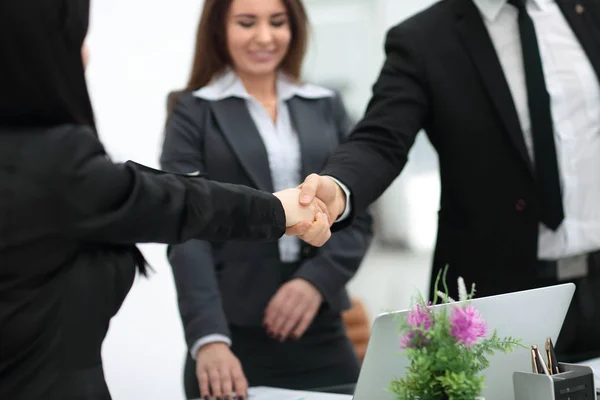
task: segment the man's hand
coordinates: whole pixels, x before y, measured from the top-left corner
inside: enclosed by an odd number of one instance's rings
[[[300,196],[300,204],[304,206],[313,202],[315,198],[321,200],[327,208],[328,213],[331,225],[342,215],[346,207],[346,195],[340,186],[330,177],[310,174],[300,186],[301,191]]]
[[[265,313],[264,324],[268,332],[282,342],[290,336],[297,339],[301,337],[312,322],[323,300],[322,294],[310,283],[304,279],[296,278],[284,284],[277,292],[270,301]]]
[[[197,354],[196,373],[199,383],[201,399],[209,398],[232,399],[234,391],[237,395],[236,399],[247,399],[248,382],[243,372],[241,364],[237,358],[231,351],[226,343],[219,342],[207,344],[201,347]]]
[[[301,191],[299,195],[299,199],[300,205],[304,206],[316,203],[327,210],[329,224],[328,229],[343,213],[346,206],[346,195],[340,186],[330,177],[311,174],[305,180],[299,187]],[[321,246],[329,240],[331,233],[330,229],[325,230],[321,227],[314,224],[311,226],[301,224],[287,228],[287,234],[296,236],[308,243],[314,246]]]
[[[280,200],[285,211],[286,219],[286,235],[294,236],[298,236],[302,235],[303,240],[310,243],[314,246],[321,246],[328,240],[331,235],[330,228],[331,223],[328,214],[327,206],[320,199],[316,198],[314,200],[303,205],[299,202],[300,189],[295,188],[280,191],[273,194]]]

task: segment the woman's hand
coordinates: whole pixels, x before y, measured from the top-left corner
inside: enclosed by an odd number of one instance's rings
[[[320,199],[316,198],[311,202],[305,205],[300,204],[299,198],[300,194],[300,189],[292,188],[273,193],[280,200],[285,211],[287,229],[286,234],[292,236],[302,236],[302,239],[317,247],[321,246],[328,240],[331,235],[330,228],[331,225],[326,205]]]
[[[237,399],[247,399],[248,382],[243,372],[241,364],[238,359],[232,352],[226,343],[217,342],[203,345],[197,353],[196,373],[198,380],[202,399],[216,398],[223,399],[232,399],[235,392]]]

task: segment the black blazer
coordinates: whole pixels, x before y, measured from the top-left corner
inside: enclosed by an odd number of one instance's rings
[[[387,56],[380,75],[373,88],[373,95],[363,120],[358,123],[348,143],[342,145],[322,172],[336,177],[350,187],[353,211],[359,212],[382,194],[404,167],[408,153],[419,130],[424,128],[439,157],[442,191],[433,274],[449,263],[448,282],[454,287],[458,275],[477,283],[479,296],[529,288],[535,285],[539,215],[539,198],[514,103],[493,45],[478,9],[471,0],[443,0],[388,31],[385,46]],[[596,0],[556,0],[580,42],[600,78],[600,2]],[[583,5],[584,12],[579,14],[577,4]]]
[[[274,196],[253,189],[211,182],[204,179],[164,173],[130,163],[119,165],[112,163],[95,135],[86,127],[60,126],[49,130],[21,130],[0,129],[0,398],[13,400],[74,399],[106,400],[110,398],[103,378],[100,351],[111,318],[120,307],[134,280],[136,263],[141,263],[141,254],[133,244],[139,242],[179,243],[193,238],[210,239],[234,239],[251,238],[276,241],[285,231],[285,215],[281,204]]]
[[[249,244],[236,241],[203,241],[195,240],[169,248],[168,256],[173,269],[179,300],[179,306],[188,345],[193,346],[194,342],[205,335],[215,333],[229,335],[229,324],[240,326],[260,326],[269,300],[286,280],[296,277],[304,278],[320,290],[324,297],[324,308],[337,314],[351,305],[344,286],[357,270],[371,241],[371,218],[366,211],[357,212],[354,224],[334,235],[326,245],[318,249],[304,243],[301,251],[302,261],[300,268],[290,277],[283,276],[277,243]],[[248,185],[267,192],[274,191],[265,147],[243,99],[231,98],[213,102],[196,97],[190,91],[179,94],[167,123],[161,163],[163,169],[183,173],[200,171],[212,180]],[[294,97],[288,101],[291,118],[300,139],[302,174],[305,176],[322,168],[328,156],[347,135],[349,124],[345,111],[339,98],[311,99]]]

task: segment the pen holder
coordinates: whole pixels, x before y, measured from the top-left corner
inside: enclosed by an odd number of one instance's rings
[[[537,374],[526,372],[514,372],[513,376],[514,396],[515,400],[596,400],[596,395],[593,371],[590,367],[572,364],[558,363],[560,373],[555,375]]]

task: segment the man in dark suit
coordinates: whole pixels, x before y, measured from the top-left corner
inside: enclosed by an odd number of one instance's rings
[[[380,196],[402,170],[417,133],[423,128],[438,154],[442,187],[437,239],[432,274],[449,264],[448,281],[452,287],[458,275],[477,285],[478,297],[571,281],[577,283],[577,291],[557,345],[565,361],[600,355],[600,256],[600,180],[597,175],[600,168],[600,2],[595,0],[444,0],[389,30],[387,37],[385,61],[363,120],[356,126],[350,140],[335,152],[321,174],[307,177],[303,194],[309,199],[316,195],[328,204],[330,214],[341,215],[333,229],[343,228],[360,211]]]

